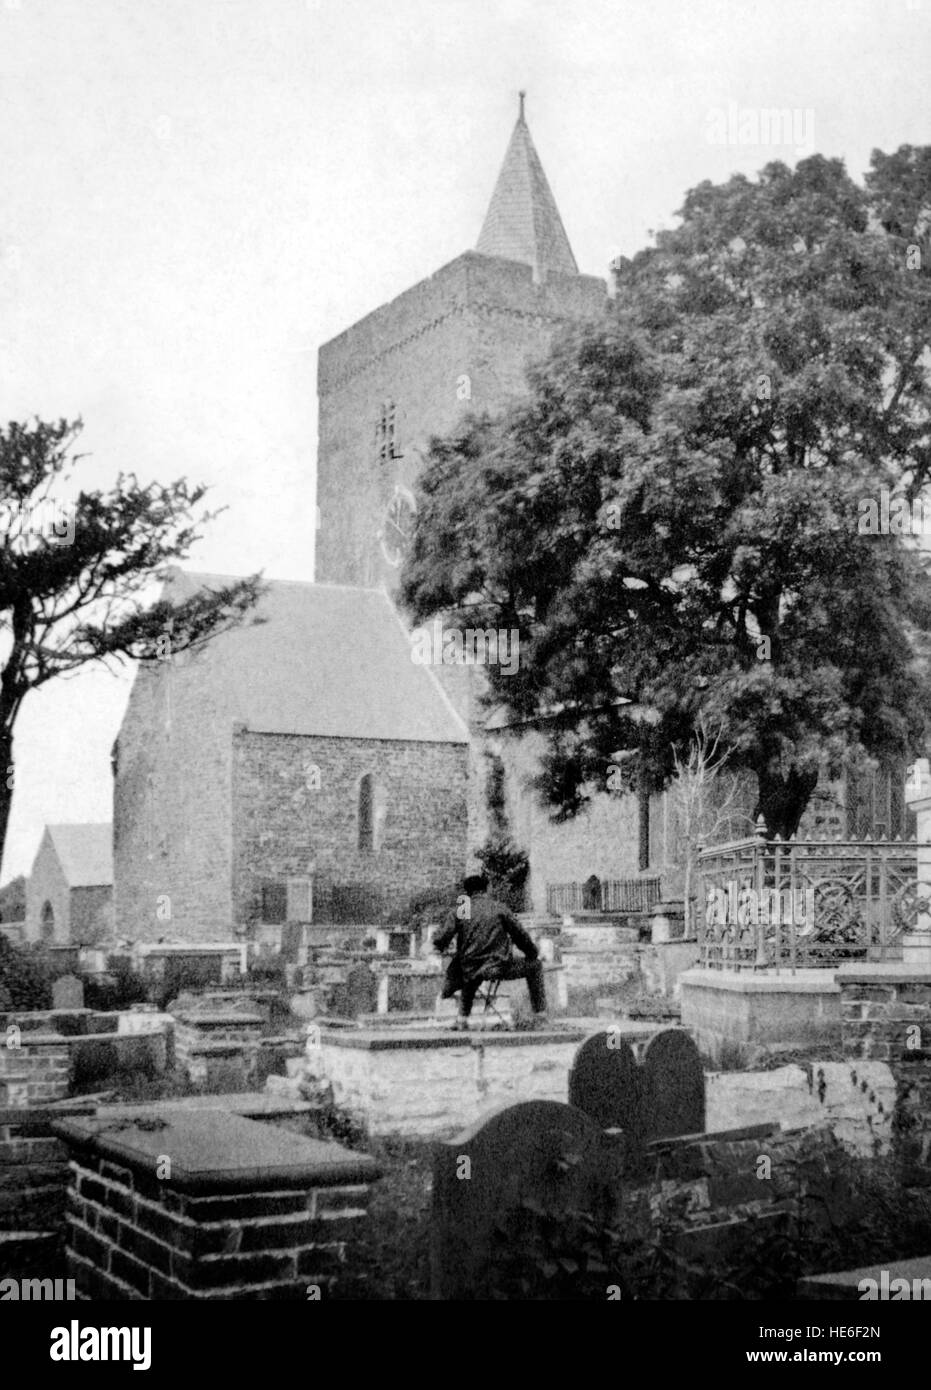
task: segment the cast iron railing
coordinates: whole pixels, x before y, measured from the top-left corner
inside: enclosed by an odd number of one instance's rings
[[[835,967],[847,960],[884,960],[900,958],[902,933],[917,921],[917,846],[915,841],[769,839],[761,828],[753,837],[701,850],[698,857],[701,892],[696,911],[702,963],[707,967],[725,970]]]

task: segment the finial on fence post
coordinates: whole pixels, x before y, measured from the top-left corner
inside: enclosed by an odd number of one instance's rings
[[[768,838],[768,834],[765,820],[761,812],[756,821],[754,833],[756,838],[764,841]]]

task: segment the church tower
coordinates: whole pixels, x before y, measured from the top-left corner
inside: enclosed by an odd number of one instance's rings
[[[388,588],[394,592],[415,505],[414,488],[432,435],[448,434],[469,410],[496,412],[526,389],[525,364],[545,354],[561,328],[604,313],[607,292],[604,280],[579,273],[560,215],[526,122],[522,93],[519,113],[475,250],[465,253],[321,347],[318,362],[319,429],[317,479],[318,527],[316,581]]]

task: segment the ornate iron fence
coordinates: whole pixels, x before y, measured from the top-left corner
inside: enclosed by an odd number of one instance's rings
[[[586,911],[599,912],[647,912],[661,897],[661,878],[657,876],[602,881],[593,876],[584,882],[548,883],[546,887],[547,910],[550,914],[559,916]]]
[[[713,969],[835,968],[844,961],[897,959],[901,954],[901,934],[917,920],[917,846],[916,841],[768,839],[761,829],[754,837],[702,850],[697,858],[703,892],[697,911],[702,964]]]

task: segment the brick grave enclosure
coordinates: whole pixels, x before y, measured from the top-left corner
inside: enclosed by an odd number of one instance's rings
[[[893,1125],[899,1155],[905,1167],[906,1181],[915,1186],[931,1186],[931,969],[920,970],[900,963],[845,966],[836,975],[840,986],[844,1050],[854,1068],[870,1061],[886,1062],[896,1082],[896,1103]]]
[[[380,1175],[371,1157],[222,1111],[164,1104],[141,1109],[120,1106],[120,1114],[64,1119],[55,1128],[72,1155],[67,1214],[68,1274],[76,1280],[78,1296],[87,1299],[303,1299],[333,1295],[352,1268],[346,1252],[366,1215],[370,1184]]]

